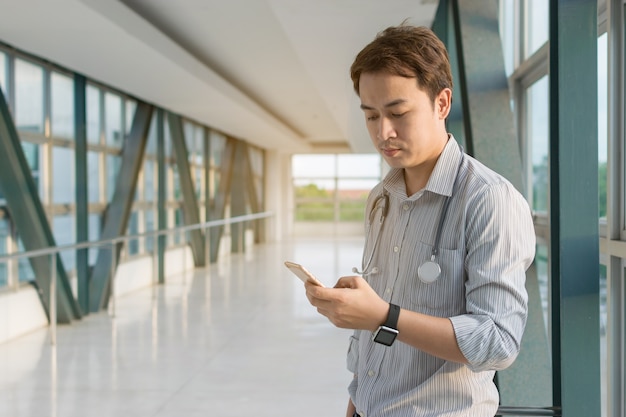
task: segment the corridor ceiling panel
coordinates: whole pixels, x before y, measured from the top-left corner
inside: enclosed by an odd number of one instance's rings
[[[161,0],[0,0],[0,42],[42,58],[132,95],[265,149],[288,153],[325,152],[372,152],[357,98],[352,89],[349,73],[350,64],[359,50],[384,28],[407,20],[411,24],[431,26],[438,3],[436,0]]]

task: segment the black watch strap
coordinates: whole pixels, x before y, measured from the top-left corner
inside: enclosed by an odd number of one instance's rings
[[[398,322],[400,311],[400,307],[397,305],[390,303],[389,306],[389,310],[386,322],[383,325],[390,328],[397,330],[398,328]]]

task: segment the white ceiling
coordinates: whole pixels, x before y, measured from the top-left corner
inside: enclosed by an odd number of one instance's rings
[[[356,53],[381,30],[406,19],[413,24],[431,26],[439,0],[67,0],[0,0],[0,41],[105,83],[141,99],[158,105],[261,147],[287,153],[306,152],[372,152],[349,76],[349,67]]]

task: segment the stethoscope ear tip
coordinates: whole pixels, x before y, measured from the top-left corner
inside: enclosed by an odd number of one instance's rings
[[[353,273],[358,273],[358,269],[355,267],[353,267],[352,270]]]

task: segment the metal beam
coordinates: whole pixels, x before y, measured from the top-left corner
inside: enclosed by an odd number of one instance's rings
[[[226,142],[221,160],[219,185],[214,198],[214,204],[210,219],[219,219],[224,218],[227,201],[229,194],[232,177],[236,151],[238,141],[228,136]],[[223,232],[223,226],[210,228],[210,262],[216,262],[219,251],[219,246]]]
[[[89,241],[88,202],[88,181],[87,158],[87,129],[86,106],[86,77],[75,73],[74,78],[74,104],[75,126],[75,169],[76,187],[75,191],[76,209],[76,243]],[[78,302],[83,312],[89,312],[89,278],[88,249],[77,249],[76,254],[76,269]]]
[[[550,179],[550,273],[552,293],[552,334],[554,393],[555,405],[562,407],[563,415],[570,417],[601,415],[600,398],[599,257],[598,204],[598,161],[597,50],[597,4],[595,0],[551,0],[549,13],[550,133],[549,155]]]
[[[198,203],[193,182],[192,180],[187,147],[182,126],[181,117],[175,114],[168,112],[168,121],[174,150],[178,167],[179,179],[184,203],[182,207],[183,215],[183,220],[186,226],[200,223]],[[190,248],[191,247],[196,267],[205,265],[204,240],[202,231],[197,228],[188,232]]]
[[[625,8],[623,0],[608,0],[607,4],[608,26],[607,30],[608,60],[608,132],[607,173],[610,186],[607,197],[607,248],[601,252],[608,254],[607,271],[607,317],[606,336],[607,354],[606,363],[611,365],[606,367],[607,416],[626,416],[626,289],[625,272],[621,261],[626,256],[611,248],[618,245],[626,246],[621,237],[623,226],[623,204],[625,186],[623,177],[624,161],[623,142],[626,128],[624,119],[625,109],[625,71],[624,52],[625,48],[624,29]]]
[[[142,166],[153,107],[143,102],[138,102],[129,135],[125,141],[122,153],[122,162],[117,178],[113,196],[104,215],[101,239],[111,239],[126,234],[127,227],[134,198],[138,176]],[[118,244],[113,252],[109,249],[104,248],[98,251],[98,256],[91,276],[89,300],[90,311],[95,312],[105,308],[109,300],[111,275],[114,275],[113,265],[118,265],[119,254],[122,246]]]
[[[234,160],[234,170],[232,176],[230,191],[230,211],[232,216],[241,216],[247,214],[247,202],[249,198],[248,192],[247,157],[248,148],[246,143],[240,141],[236,148]],[[245,221],[240,223],[231,225],[231,251],[234,253],[245,252],[245,239],[244,234],[247,224]]]
[[[24,247],[27,251],[56,246],[54,238],[29,167],[22,149],[19,137],[3,94],[0,89],[0,187],[6,200],[11,219],[16,226]],[[56,299],[57,313],[57,323],[68,323],[81,317],[81,310],[73,296],[70,284],[60,256],[57,254],[56,266],[57,286],[58,290]],[[51,263],[48,257],[29,258],[44,309],[50,318],[49,304],[50,300],[50,277],[52,276]]]
[[[167,229],[167,212],[166,208],[167,198],[166,188],[167,184],[167,170],[165,154],[165,140],[164,117],[164,110],[158,108],[156,117],[157,135],[157,163],[158,187],[157,206],[158,230],[161,231]],[[167,235],[159,235],[157,239],[157,245],[156,250],[158,250],[157,256],[158,264],[158,283],[162,285],[165,281],[165,266],[164,262],[167,243]]]
[[[250,154],[251,148],[248,146],[244,155],[245,159],[244,163],[246,175],[246,186],[250,209],[252,213],[261,212],[263,209],[262,204],[263,188],[263,184],[258,184],[259,190],[255,181],[254,171]],[[265,227],[264,229],[265,221],[263,220],[258,220],[254,222],[253,227],[256,243],[259,239],[264,242],[265,239]]]

